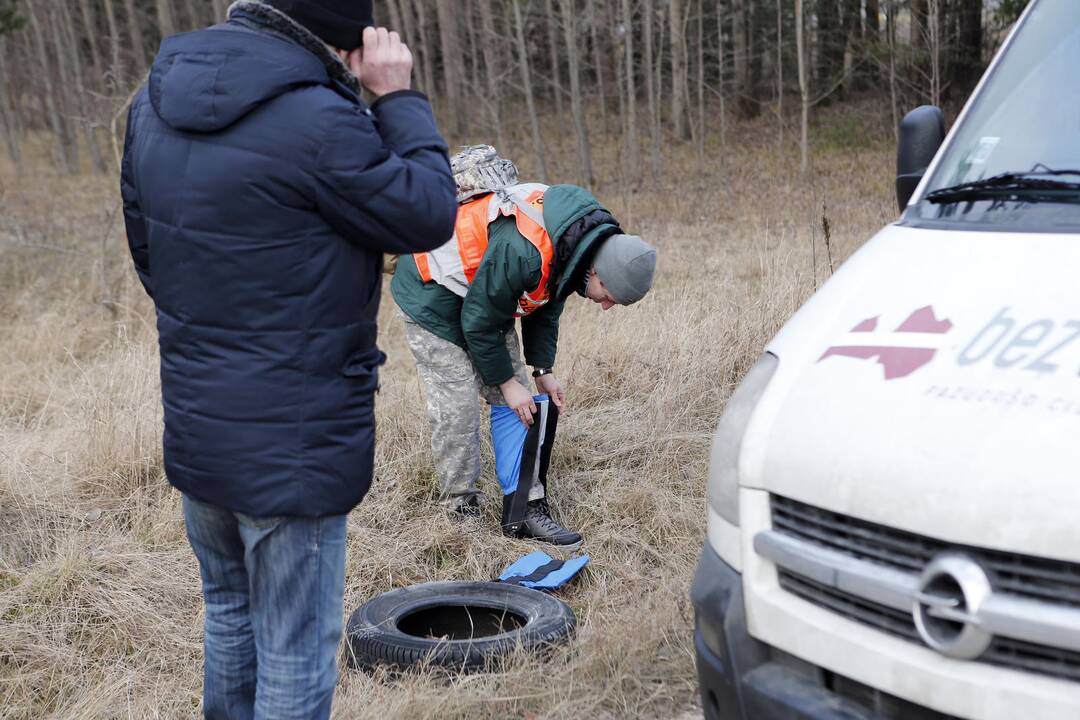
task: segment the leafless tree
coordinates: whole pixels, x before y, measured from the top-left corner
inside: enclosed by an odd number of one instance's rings
[[[159,34],[161,38],[167,37],[176,33],[176,26],[173,12],[171,4],[168,0],[155,0],[155,5]]]
[[[464,132],[465,125],[464,108],[462,104],[461,63],[461,48],[458,31],[458,3],[448,0],[436,0],[442,58],[444,85],[444,100],[448,110],[451,132],[459,135]]]
[[[592,59],[596,82],[601,119],[601,126],[605,131],[608,127],[608,114],[604,65],[599,37],[599,30],[600,22],[597,12],[597,0],[587,0],[587,15],[589,23],[590,41],[592,52]]]
[[[515,25],[516,45],[518,53],[518,62],[521,74],[523,92],[525,96],[532,134],[535,155],[543,183],[548,183],[548,173],[545,148],[541,135],[532,86],[528,57],[528,47],[525,42],[524,25],[520,5],[520,0],[512,0]]]
[[[654,11],[651,3],[646,2],[642,12],[644,19],[645,62],[644,67],[649,119],[651,169],[654,180],[658,178],[660,173],[660,146],[661,142],[659,109],[654,72],[654,48],[653,21]]]
[[[806,174],[808,167],[808,121],[810,101],[808,80],[805,35],[805,18],[803,0],[795,0],[795,12],[797,55],[797,70],[798,74],[801,104],[800,129],[800,172]]]
[[[21,165],[22,155],[21,151],[22,135],[18,120],[16,103],[13,102],[8,87],[9,72],[7,66],[7,38],[0,36],[0,123],[3,127],[3,133],[9,156],[11,160],[17,167]]]
[[[137,11],[134,0],[123,0],[129,34],[129,39],[135,62],[135,76],[142,77],[146,72],[148,65],[143,29],[144,18]]]
[[[671,119],[674,135],[680,139],[685,139],[689,136],[685,113],[686,97],[686,44],[684,18],[682,0],[669,0],[669,14],[671,57]]]
[[[637,92],[634,44],[634,36],[632,32],[626,32],[624,40],[624,55],[625,67],[623,72],[624,82],[626,86],[625,158],[626,162],[625,172],[628,177],[636,177],[639,171],[640,163],[640,143],[638,135],[637,112]],[[622,22],[625,28],[633,28],[633,13],[630,0],[622,0]]]
[[[109,79],[108,88],[111,92],[115,92],[126,85],[125,80],[124,67],[121,61],[121,38],[115,10],[115,2],[103,2],[105,11],[109,35],[110,59],[109,71],[107,75]]]
[[[563,98],[563,90],[562,86],[557,35],[557,30],[559,26],[559,21],[555,12],[553,0],[544,0],[547,36],[549,55],[549,69],[552,92],[556,105],[556,112],[559,117],[564,117]]]
[[[579,175],[581,184],[586,187],[591,187],[593,180],[592,160],[587,121],[585,117],[580,80],[580,65],[578,51],[577,15],[574,0],[561,0],[562,20],[569,71],[571,106],[578,149]]]
[[[776,4],[777,9],[776,16],[776,75],[777,118],[778,122],[778,148],[782,153],[784,141],[784,112],[783,108],[784,88],[783,61],[783,0],[778,0]]]
[[[477,0],[480,8],[482,38],[480,42],[483,54],[485,70],[486,96],[485,100],[490,114],[490,127],[494,134],[497,149],[504,149],[502,118],[502,99],[499,79],[502,71],[500,64],[497,58],[498,50],[496,43],[497,35],[489,0]]]

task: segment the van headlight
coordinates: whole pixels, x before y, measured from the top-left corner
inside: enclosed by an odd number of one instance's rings
[[[708,499],[710,504],[719,515],[733,525],[739,524],[738,501],[738,464],[743,438],[752,413],[778,366],[778,357],[770,353],[764,353],[748,372],[729,400],[721,417],[713,441],[709,469]]]

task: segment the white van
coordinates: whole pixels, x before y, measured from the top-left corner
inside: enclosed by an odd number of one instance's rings
[[[902,126],[897,189],[903,216],[866,243],[783,327],[729,401],[716,433],[709,472],[708,537],[694,582],[695,639],[701,694],[707,720],[794,718],[968,718],[1014,720],[1080,717],[1080,0],[1033,0],[1012,32],[946,139],[940,110],[920,107]]]

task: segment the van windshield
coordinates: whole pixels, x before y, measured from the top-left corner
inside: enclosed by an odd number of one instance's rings
[[[998,226],[1002,229],[1059,231],[1080,229],[1080,1],[1041,0],[1030,12],[949,145],[919,202],[908,211],[905,220]]]

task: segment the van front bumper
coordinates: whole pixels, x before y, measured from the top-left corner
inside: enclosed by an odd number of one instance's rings
[[[701,700],[706,720],[894,720],[946,720],[948,716],[904,701],[824,670],[753,639],[747,629],[741,575],[722,560],[706,542],[700,558],[691,593],[695,611],[695,644]]]

